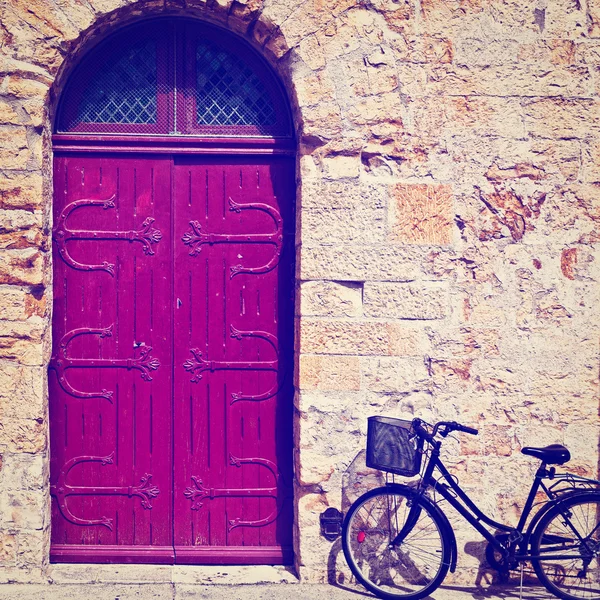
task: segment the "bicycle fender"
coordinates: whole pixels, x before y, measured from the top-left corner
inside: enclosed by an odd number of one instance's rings
[[[420,494],[410,487],[402,484],[389,484],[385,487],[401,490],[404,494],[413,498],[418,498],[420,502],[426,505],[431,511],[436,513],[444,524],[449,534],[450,540],[450,565],[449,569],[451,573],[455,572],[457,564],[457,559],[458,551],[455,533],[446,515],[429,497]]]
[[[565,493],[555,500],[550,500],[544,504],[542,506],[535,514],[530,522],[525,535],[525,540],[529,545],[529,541],[537,525],[541,519],[550,509],[563,501],[571,498],[571,497],[594,492],[590,490],[578,490],[576,489]]]

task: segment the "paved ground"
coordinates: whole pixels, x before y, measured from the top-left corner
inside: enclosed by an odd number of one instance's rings
[[[249,600],[366,600],[373,597],[364,590],[350,589],[328,585],[295,584],[225,585],[195,585],[174,583],[122,584],[55,584],[48,585],[28,584],[0,584],[0,600]],[[499,588],[478,589],[474,588],[441,588],[432,595],[433,600],[518,600],[520,597],[518,585]],[[548,600],[553,597],[541,588],[527,588],[523,590],[522,600]]]

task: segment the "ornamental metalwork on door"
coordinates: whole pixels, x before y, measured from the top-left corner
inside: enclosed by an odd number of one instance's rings
[[[86,73],[67,86],[54,137],[54,290],[53,351],[49,371],[51,436],[52,560],[69,562],[288,563],[292,557],[292,352],[294,269],[294,164],[287,108],[277,81],[251,49],[215,28],[176,20],[162,20],[118,33],[104,54],[96,50],[81,64]],[[176,74],[193,89],[194,103],[183,108],[171,99],[186,96],[186,89],[176,87]],[[170,133],[172,138],[145,138],[131,134]],[[195,139],[193,135],[221,136],[232,133],[246,137]],[[90,89],[94,72],[104,90]],[[191,134],[187,139],[175,136],[183,127]],[[178,54],[181,62],[167,63]]]

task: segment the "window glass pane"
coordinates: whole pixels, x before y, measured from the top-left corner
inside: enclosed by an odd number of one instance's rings
[[[196,50],[196,116],[198,125],[234,125],[273,126],[276,122],[276,114],[269,94],[261,81],[242,59],[207,41],[199,41]]]
[[[99,67],[96,74],[88,84],[84,91],[77,112],[77,123],[154,124],[157,120],[157,73],[156,46],[154,40],[144,40],[121,50],[116,60],[112,58]],[[94,68],[91,64],[87,68]]]

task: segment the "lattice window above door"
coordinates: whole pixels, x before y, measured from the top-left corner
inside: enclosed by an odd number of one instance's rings
[[[291,137],[292,129],[286,98],[278,81],[264,60],[243,41],[216,27],[180,19],[159,19],[127,28],[113,35],[86,56],[71,77],[61,99],[56,132],[124,134]]]
[[[197,44],[196,55],[197,81],[196,88],[196,120],[199,125],[218,126],[248,126],[267,127],[276,124],[276,114],[270,96],[261,81],[251,68],[240,58],[213,44],[201,41]]]
[[[97,75],[97,80],[92,81],[85,91],[78,109],[77,121],[85,123],[117,123],[150,124],[157,122],[157,86],[156,47],[153,40],[147,40],[124,50],[123,55],[115,62],[106,62]]]

